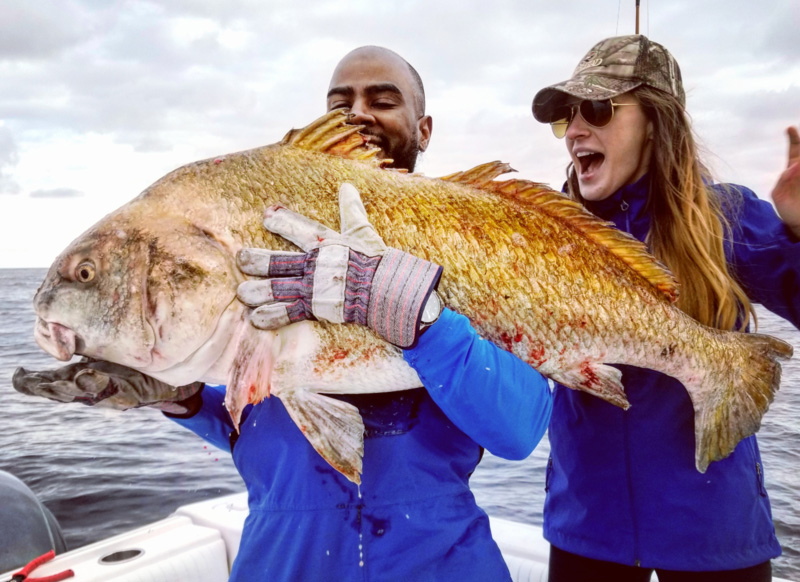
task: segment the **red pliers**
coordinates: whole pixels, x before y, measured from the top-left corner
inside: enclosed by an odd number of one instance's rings
[[[74,572],[70,569],[64,571],[59,573],[43,577],[32,578],[28,575],[39,566],[55,557],[55,552],[51,549],[49,552],[38,557],[32,560],[20,570],[11,577],[12,578],[4,582],[58,582],[74,576]]]

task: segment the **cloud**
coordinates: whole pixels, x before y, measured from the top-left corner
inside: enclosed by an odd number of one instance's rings
[[[91,33],[90,27],[86,26],[86,10],[80,2],[66,1],[54,3],[24,2],[0,2],[0,62],[12,60],[36,61],[57,55],[66,49],[77,44]]]
[[[45,189],[33,191],[29,193],[30,198],[38,198],[59,199],[80,197],[85,194],[81,191],[69,188],[55,188],[53,189]]]
[[[429,113],[434,117],[434,139],[419,168],[430,176],[449,173],[497,158],[509,162],[523,176],[560,186],[567,160],[564,146],[530,116],[531,97],[542,87],[567,78],[587,49],[604,37],[633,32],[634,2],[614,3],[585,0],[538,2],[507,0],[489,7],[478,0],[414,0],[377,4],[369,0],[311,0],[300,5],[259,0],[158,0],[126,1],[68,0],[46,4],[20,0],[4,0],[0,5],[0,193],[37,192],[37,196],[4,197],[4,212],[19,203],[14,222],[36,221],[41,214],[36,205],[53,204],[54,193],[82,193],[94,211],[108,212],[166,172],[191,161],[278,141],[290,128],[305,125],[323,111],[328,80],[337,61],[352,48],[372,43],[401,53],[420,73],[426,86]],[[719,159],[720,177],[749,185],[765,198],[785,162],[785,126],[798,122],[796,105],[800,90],[800,45],[796,40],[796,0],[772,0],[769,10],[749,0],[642,2],[641,32],[666,45],[680,62],[688,95],[689,110],[700,138]],[[61,203],[70,213],[71,196]]]
[[[18,162],[18,152],[17,145],[11,132],[8,128],[0,126],[0,195],[5,194],[15,194],[19,192],[19,187],[15,180],[10,176],[10,171]]]

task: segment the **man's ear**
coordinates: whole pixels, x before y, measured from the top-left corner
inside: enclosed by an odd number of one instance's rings
[[[419,137],[418,142],[419,151],[423,152],[427,149],[432,133],[432,116],[424,115],[418,121],[418,133]]]

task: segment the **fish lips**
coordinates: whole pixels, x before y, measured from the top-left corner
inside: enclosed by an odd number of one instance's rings
[[[77,350],[81,342],[76,333],[71,329],[58,323],[46,321],[41,318],[38,318],[35,326],[34,335],[36,341],[39,346],[48,353],[59,360],[64,361],[70,360]]]

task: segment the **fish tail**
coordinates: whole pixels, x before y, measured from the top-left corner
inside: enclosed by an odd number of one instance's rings
[[[299,390],[288,393],[282,393],[280,398],[291,418],[300,429],[315,450],[333,467],[353,483],[360,484],[361,480],[360,476],[362,469],[364,425],[358,408],[348,403],[326,396],[303,390]]]
[[[705,472],[710,462],[722,459],[730,455],[740,441],[758,431],[762,419],[780,386],[781,372],[781,361],[792,357],[794,347],[779,339],[761,334],[732,334],[742,357],[738,360],[723,358],[716,362],[717,370],[705,377],[706,386],[693,386],[684,381],[695,408],[696,467],[701,473]],[[734,365],[735,360],[741,362],[740,366]]]

